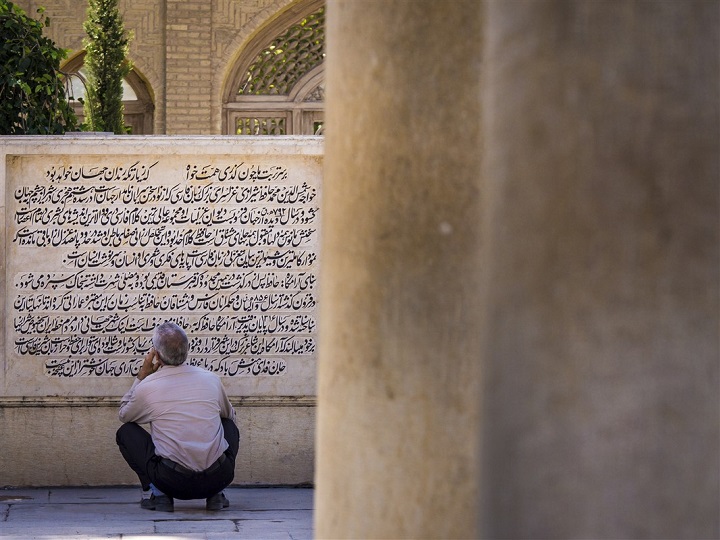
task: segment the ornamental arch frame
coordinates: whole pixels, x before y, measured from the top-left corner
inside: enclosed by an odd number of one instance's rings
[[[325,0],[311,0],[293,4],[258,29],[240,48],[223,86],[222,95],[221,132],[226,135],[240,134],[271,135],[299,134],[308,135],[321,133],[324,119],[324,61],[313,67],[296,80],[286,93],[278,94],[261,93],[239,95],[239,89],[246,80],[250,68],[259,56],[273,41],[299,22],[312,16],[325,7]]]

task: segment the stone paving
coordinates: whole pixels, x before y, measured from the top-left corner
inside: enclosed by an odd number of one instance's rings
[[[171,513],[144,510],[139,507],[140,488],[124,487],[98,488],[80,488],[4,489],[0,489],[0,536],[3,540],[16,539],[54,540],[67,538],[78,539],[140,539],[144,538],[185,539],[210,539],[307,540],[313,538],[313,488],[227,488],[225,493],[230,501],[230,507],[217,512],[205,511],[205,500],[175,501],[175,511]]]

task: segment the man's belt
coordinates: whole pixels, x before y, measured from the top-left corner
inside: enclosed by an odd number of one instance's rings
[[[175,471],[184,476],[190,477],[194,476],[211,474],[219,468],[227,458],[223,452],[217,460],[206,469],[202,471],[194,471],[168,458],[161,458],[160,462],[168,468]]]

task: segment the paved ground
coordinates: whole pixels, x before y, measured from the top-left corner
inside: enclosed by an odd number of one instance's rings
[[[225,492],[230,501],[230,507],[217,512],[205,511],[205,500],[175,501],[175,513],[170,513],[144,510],[139,507],[140,493],[139,488],[116,487],[112,488],[54,488],[32,489],[0,489],[0,539],[94,539],[99,538],[122,539],[161,538],[168,539],[226,539],[291,540],[312,539],[313,490],[304,488],[228,488]]]

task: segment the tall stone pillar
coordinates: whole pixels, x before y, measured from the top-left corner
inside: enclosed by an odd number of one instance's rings
[[[482,534],[489,538],[718,538],[720,458],[718,379],[720,169],[718,2],[671,1],[655,2],[505,2],[490,2],[487,14],[486,71],[483,112],[486,147],[483,190],[488,272],[488,325],[484,328],[485,402],[483,409]]]
[[[480,202],[480,78],[482,4],[474,0],[443,2],[432,0],[349,0],[328,2],[327,43],[326,155],[323,194],[323,241],[317,453],[316,528],[317,538],[467,538],[476,536],[479,337],[480,303],[478,293]]]

